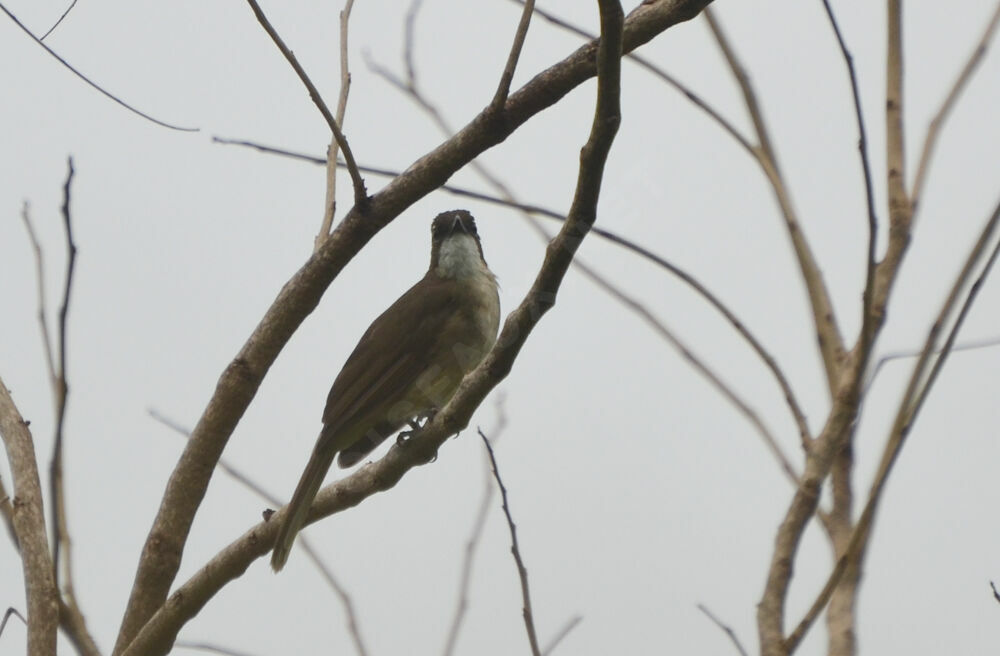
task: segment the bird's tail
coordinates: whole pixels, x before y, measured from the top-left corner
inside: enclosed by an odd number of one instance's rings
[[[321,435],[291,499],[285,510],[285,514],[272,552],[271,565],[275,572],[280,571],[285,564],[297,535],[308,517],[312,503],[329,469],[336,454],[336,450],[330,448]]]

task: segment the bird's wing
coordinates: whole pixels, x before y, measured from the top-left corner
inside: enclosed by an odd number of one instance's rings
[[[422,280],[405,293],[373,322],[349,357],[330,390],[323,416],[323,421],[332,442],[352,441],[358,437],[357,428],[363,433],[385,417],[394,404],[398,404],[437,355],[431,345],[437,343],[442,321],[452,315],[459,299],[452,285],[421,285]],[[349,445],[341,443],[331,445],[339,452]],[[425,408],[414,408],[411,417]]]

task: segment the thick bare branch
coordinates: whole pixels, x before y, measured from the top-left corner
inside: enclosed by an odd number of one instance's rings
[[[907,388],[901,401],[864,508],[841,555],[823,588],[808,612],[785,642],[787,653],[792,653],[824,607],[847,568],[856,563],[868,541],[871,525],[887,480],[921,407],[951,351],[964,320],[1000,252],[1000,240],[996,243],[986,265],[971,286],[958,316],[949,332],[945,346],[940,351],[928,375],[927,369],[933,356],[940,332],[957,303],[963,289],[971,278],[977,265],[990,242],[994,240],[1000,223],[1000,204],[998,204],[983,229],[979,239],[971,251],[962,270],[958,275],[930,330],[923,349],[911,375]]]
[[[167,488],[141,556],[135,581],[114,653],[120,655],[167,600],[192,522],[225,444],[256,392],[264,375],[292,334],[315,307],[327,287],[351,258],[380,230],[413,203],[446,182],[449,176],[487,149],[499,143],[531,117],[555,103],[573,88],[595,75],[597,43],[589,43],[531,80],[507,100],[502,123],[481,113],[460,132],[409,167],[405,172],[372,197],[367,216],[352,208],[327,241],[287,283],[223,375],[168,482]],[[624,47],[632,50],[683,20],[689,20],[703,8],[708,0],[678,0],[645,5],[633,12],[625,23]],[[514,334],[535,324],[551,298],[536,308],[534,299],[547,300],[541,293],[556,288],[574,251],[566,248],[569,238],[561,238],[536,283],[537,289],[523,308],[508,319]],[[516,348],[501,359],[487,358],[496,381],[502,378],[517,352]],[[563,230],[579,230],[581,220],[570,218]],[[475,382],[475,390],[486,390],[486,382]]]
[[[258,21],[284,56],[307,89],[313,102],[321,112],[344,156],[354,189],[354,200],[356,210],[364,214],[368,208],[369,199],[363,179],[360,174],[351,149],[336,119],[330,111],[319,92],[296,58],[266,17],[256,0],[247,0]]]
[[[338,597],[344,607],[349,633],[359,656],[367,656],[367,650],[360,632],[359,624],[351,597],[335,577],[332,571],[312,545],[307,536],[301,534],[296,543],[307,555],[332,590]],[[287,503],[264,488],[249,476],[227,462],[224,458],[220,458],[217,466],[226,474],[272,506],[277,508]],[[153,409],[149,409],[148,414],[155,420],[182,436],[189,439],[191,431]]]
[[[18,541],[27,602],[28,628],[28,653],[34,656],[55,656],[57,632],[59,624],[59,597],[53,573],[53,564],[47,540],[41,488],[33,439],[26,423],[16,407],[8,389],[0,378],[0,432],[5,446],[13,480],[13,522]]]

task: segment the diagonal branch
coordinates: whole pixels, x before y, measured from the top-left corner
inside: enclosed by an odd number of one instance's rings
[[[808,243],[791,200],[790,193],[782,175],[763,115],[748,75],[711,9],[707,7],[703,14],[741,90],[760,145],[755,149],[757,159],[772,187],[786,226],[807,292],[830,394],[834,395],[845,352],[842,336],[838,327],[830,298],[817,263]]]
[[[493,111],[498,111],[502,109],[508,98],[514,73],[529,27],[534,5],[534,0],[526,0],[509,55],[496,92],[490,106]]]
[[[296,543],[307,555],[331,589],[338,597],[344,607],[349,633],[359,656],[368,656],[361,634],[352,599],[314,548],[306,535],[300,535]],[[220,459],[217,464],[218,468],[269,504],[275,507],[281,507],[286,503],[265,489],[250,477],[229,463],[224,459]],[[189,439],[191,431],[153,409],[149,409],[148,414],[155,420],[179,434]]]
[[[443,656],[453,656],[461,626],[468,608],[468,593],[471,586],[472,572],[475,557],[486,523],[494,492],[490,479],[489,460],[484,458],[485,467],[483,491],[470,536],[466,542],[463,563],[460,578],[458,599],[443,651]],[[496,404],[498,415],[497,424],[493,432],[495,441],[501,437],[507,424],[507,418],[504,405],[504,395],[502,391],[497,394]]]
[[[917,166],[917,171],[911,190],[911,203],[915,211],[919,204],[937,140],[944,123],[973,74],[985,56],[987,48],[1000,22],[1000,4],[998,4],[981,37],[938,111],[930,122]]]
[[[733,629],[719,619],[704,605],[699,603],[697,607],[701,612],[727,636],[741,656],[748,656],[747,652]]]
[[[451,175],[487,149],[503,141],[531,117],[558,102],[566,94],[596,74],[597,43],[588,43],[528,82],[507,100],[504,121],[499,123],[481,112],[464,129],[410,166],[407,171],[372,196],[368,213],[362,216],[358,208],[350,210],[321,248],[290,278],[231,363],[225,369],[168,482],[167,487],[143,549],[114,653],[121,654],[163,605],[176,576],[189,531],[221,453],[268,370],[296,329],[316,306],[325,290],[354,255],[379,231],[412,204],[445,183]],[[678,23],[693,18],[709,0],[682,0],[643,6],[629,15],[623,36],[624,47],[631,51]],[[553,253],[538,282],[538,293],[557,287],[563,273],[563,255]],[[528,303],[513,319],[533,325],[541,315]],[[572,216],[563,229],[579,230],[580,220]],[[237,568],[230,567],[227,574],[235,577]],[[497,364],[498,379],[505,365]],[[147,636],[156,632],[150,626]]]
[[[522,594],[522,612],[530,648],[533,656],[541,656],[535,627],[530,595],[527,570],[522,557],[518,541],[516,528],[509,505],[507,491],[502,481],[492,446],[482,430],[478,432],[486,448],[492,471],[501,495],[502,507],[507,523],[511,538],[511,551],[517,568]]]
[[[868,358],[874,338],[873,322],[881,324],[882,318],[873,316],[872,310],[878,224],[873,187],[873,180],[867,146],[867,138],[856,73],[852,57],[841,34],[839,26],[828,0],[822,0],[824,8],[836,38],[849,75],[855,112],[859,135],[858,143],[866,194],[869,230],[867,252],[865,286],[863,294],[862,325],[860,336],[864,357]]]
[[[363,179],[360,174],[351,149],[337,121],[323,100],[319,92],[296,58],[266,17],[256,0],[247,0],[258,21],[284,56],[307,89],[311,98],[325,119],[338,145],[343,153],[354,188],[354,198],[356,210],[363,214],[367,211],[369,199]]]

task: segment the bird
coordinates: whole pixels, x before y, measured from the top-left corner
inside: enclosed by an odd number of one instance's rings
[[[500,308],[497,279],[486,264],[474,217],[466,210],[451,210],[436,215],[431,226],[431,259],[426,274],[372,322],[351,353],[330,389],[322,418],[323,425],[309,459],[284,514],[272,552],[271,565],[275,572],[282,570],[292,546],[309,513],[313,501],[335,457],[341,469],[355,465],[391,435],[407,425],[417,426],[420,418],[428,419],[448,402],[465,375],[476,367],[495,343],[499,326]]]

